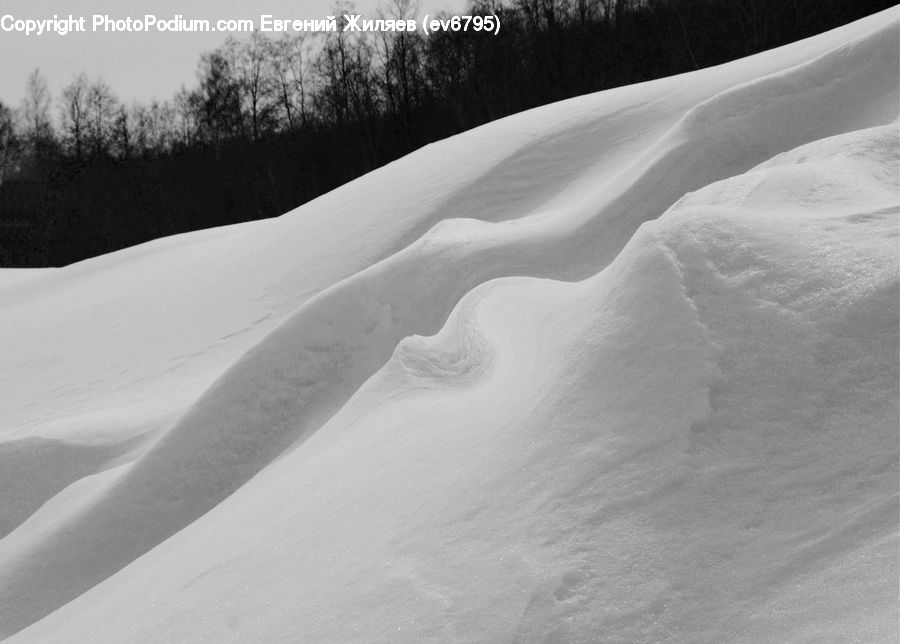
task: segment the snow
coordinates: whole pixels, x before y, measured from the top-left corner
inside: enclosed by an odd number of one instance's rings
[[[898,637],[898,351],[899,12],[894,9],[811,39],[719,67],[554,104],[431,145],[277,219],[167,238],[60,269],[0,272],[0,635],[12,642],[310,641],[315,642],[635,642],[896,641]]]

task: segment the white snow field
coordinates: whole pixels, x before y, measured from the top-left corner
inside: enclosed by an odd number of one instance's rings
[[[898,641],[900,292],[898,284],[900,11],[895,8],[817,37],[716,68],[591,95],[523,113],[427,147],[279,218],[167,238],[56,270],[0,271],[0,635],[10,642],[550,642],[894,642]]]

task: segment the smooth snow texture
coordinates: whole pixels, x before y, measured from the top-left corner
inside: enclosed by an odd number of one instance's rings
[[[619,642],[896,641],[898,634],[898,191],[898,14],[893,9],[815,38],[716,68],[588,96],[527,112],[432,145],[277,219],[163,239],[57,270],[0,272],[0,634],[16,642],[304,641]]]

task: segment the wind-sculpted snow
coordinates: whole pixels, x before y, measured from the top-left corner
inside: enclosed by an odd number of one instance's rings
[[[655,641],[888,640],[897,635],[898,364],[898,20],[894,10],[795,45],[721,67],[549,106],[435,144],[275,221],[164,240],[61,270],[0,280],[10,304],[0,310],[27,342],[29,321],[60,307],[82,316],[51,358],[15,362],[23,381],[3,383],[3,401],[15,391],[45,396],[53,413],[12,405],[5,424],[7,452],[48,435],[26,463],[67,459],[58,473],[7,503],[11,532],[0,541],[0,636],[24,629],[13,641]],[[69,301],[84,284],[106,293],[93,312],[122,308],[105,329],[119,357],[101,359],[93,383],[48,391],[40,378],[72,378],[88,349],[76,347],[91,312]],[[124,305],[135,283],[172,300],[170,311]],[[200,277],[163,288],[157,282],[194,269]],[[125,382],[108,398],[99,395],[117,373]],[[407,195],[394,178],[416,177]]]

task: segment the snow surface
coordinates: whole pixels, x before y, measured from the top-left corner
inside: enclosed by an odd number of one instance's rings
[[[627,642],[898,641],[899,472],[898,467],[898,302],[899,10],[892,9],[823,35],[719,67],[596,94],[533,110],[429,146],[279,218],[167,238],[60,269],[0,272],[0,634],[11,642]]]

